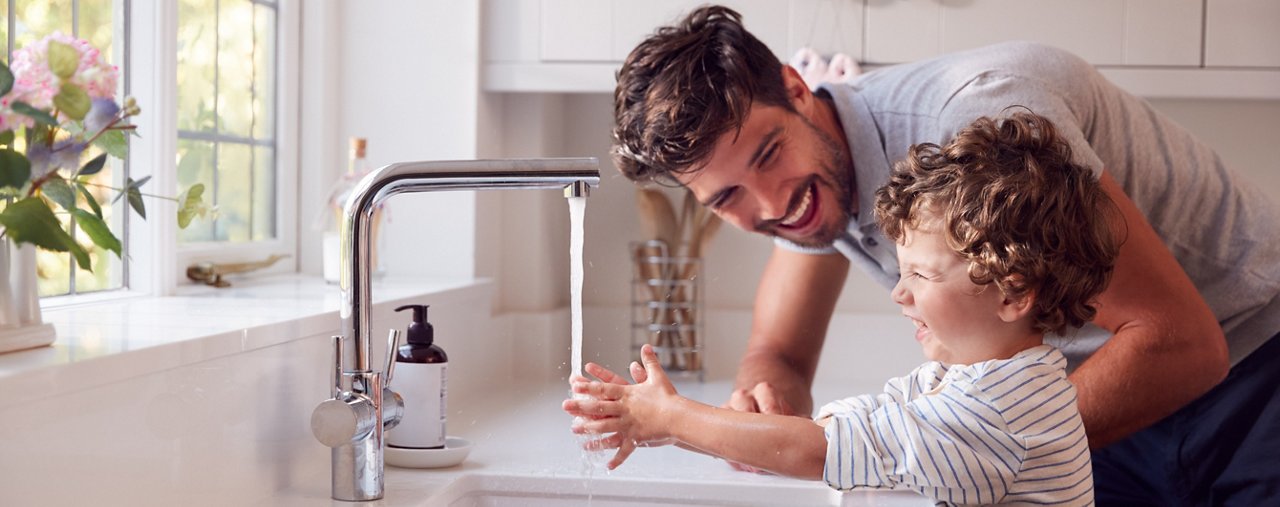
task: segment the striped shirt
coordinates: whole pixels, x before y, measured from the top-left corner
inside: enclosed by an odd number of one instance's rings
[[[818,419],[831,416],[824,429],[828,443],[823,479],[832,487],[843,491],[859,486],[888,488],[902,485],[945,504],[1093,505],[1093,480],[1087,439],[1076,403],[1076,391],[1065,375],[1066,360],[1059,350],[1046,344],[1022,351],[1009,359],[950,366],[937,362],[925,363],[907,376],[888,381],[882,394],[857,396],[829,403],[819,410]]]

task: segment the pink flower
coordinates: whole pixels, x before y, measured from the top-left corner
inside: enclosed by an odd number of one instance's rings
[[[53,98],[60,92],[62,82],[50,69],[48,59],[48,45],[52,40],[74,48],[79,56],[78,68],[68,81],[82,89],[92,98],[110,98],[115,95],[119,72],[118,68],[103,61],[100,52],[87,41],[59,33],[54,33],[15,52],[9,66],[15,78],[13,89],[0,100],[0,130],[32,125],[33,121],[12,111],[12,101],[22,101],[40,110],[50,110],[53,105]]]

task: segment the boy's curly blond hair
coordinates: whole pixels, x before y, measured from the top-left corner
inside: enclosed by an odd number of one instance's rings
[[[1062,334],[1068,326],[1078,328],[1097,314],[1092,301],[1107,285],[1120,246],[1117,231],[1122,224],[1116,208],[1091,171],[1072,162],[1070,147],[1046,118],[1030,113],[1018,112],[998,121],[984,116],[962,130],[944,147],[929,143],[913,145],[906,160],[896,163],[889,182],[877,191],[875,210],[877,221],[888,237],[901,242],[906,228],[920,227],[922,216],[939,227],[950,247],[969,262],[968,275],[979,286],[994,283],[1006,298],[1018,300],[1033,292],[1035,297],[1032,314],[1036,331]]]

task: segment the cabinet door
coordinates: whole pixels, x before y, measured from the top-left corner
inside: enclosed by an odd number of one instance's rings
[[[863,39],[862,34],[864,14],[863,2],[859,0],[791,0],[789,18],[788,43],[783,50],[785,63],[801,47],[810,47],[822,55],[829,56],[835,53],[844,53],[856,60],[862,60],[863,50]]]
[[[1096,65],[1175,65],[1198,66],[1200,58],[1201,0],[867,0],[867,35],[866,60],[875,63],[894,63],[923,59],[944,53],[973,48],[1007,40],[1032,40],[1067,49]]]
[[[540,57],[543,62],[563,61],[572,62],[599,61],[609,61],[611,57],[611,36],[610,31],[613,14],[613,3],[606,0],[542,0],[540,20]]]
[[[1280,0],[1213,0],[1207,2],[1205,66],[1280,67]]]
[[[622,62],[634,47],[654,32],[658,27],[675,24],[691,11],[708,2],[696,0],[614,0],[613,39],[613,60]],[[716,3],[733,9],[741,14],[746,28],[782,58],[788,43],[788,3],[776,0],[724,0]]]

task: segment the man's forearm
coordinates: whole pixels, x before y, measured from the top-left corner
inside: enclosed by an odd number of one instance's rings
[[[749,413],[717,408],[682,398],[679,406],[669,412],[669,427],[674,438],[687,447],[734,462],[748,465],[782,475],[808,479],[820,479],[825,465],[826,440],[823,428],[806,418],[771,414]]]
[[[1205,393],[1226,376],[1227,364],[1225,343],[1202,340],[1174,340],[1142,326],[1131,326],[1120,330],[1088,360],[1079,366],[1069,378],[1077,388],[1079,408],[1085,425],[1091,448],[1098,449],[1128,436],[1166,417]]]

